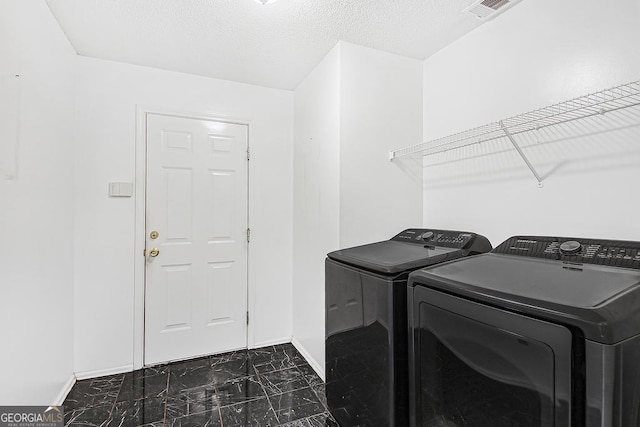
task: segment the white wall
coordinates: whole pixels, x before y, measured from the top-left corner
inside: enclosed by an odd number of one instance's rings
[[[340,124],[340,45],[338,44],[319,64],[295,90],[294,198],[293,305],[293,337],[296,344],[318,371],[324,372],[324,259],[327,253],[339,247],[339,234]]]
[[[413,144],[421,140],[422,114],[422,62],[342,42],[333,49],[295,91],[295,147],[294,204],[295,210],[294,235],[294,340],[319,372],[324,373],[324,259],[327,253],[337,249],[389,238],[403,229],[420,225],[422,204],[421,165],[414,163],[390,163],[386,152],[397,144]]]
[[[422,178],[419,164],[408,162],[389,162],[388,151],[398,146],[418,144],[422,137],[422,63],[417,60],[347,43],[342,43],[341,54],[341,91],[340,198],[340,247],[348,247],[388,239],[404,229],[420,226],[422,219]]]
[[[75,54],[43,1],[2,1],[0,5],[0,72],[6,75],[20,74],[21,88],[19,107],[19,133],[17,175],[11,180],[0,180],[0,312],[2,350],[0,354],[0,405],[51,405],[73,377],[73,249],[72,245],[73,185],[74,60]],[[0,97],[10,92],[8,87],[1,86]]]
[[[640,206],[640,199],[632,194],[640,176],[640,157],[638,109],[633,112],[614,114],[540,131],[521,141],[532,162],[544,177],[544,187],[539,190],[533,177],[505,140],[493,142],[425,158],[424,223],[429,226],[475,231],[487,235],[495,246],[511,235],[524,234],[618,238],[640,241],[640,229],[635,214]],[[636,47],[640,36],[640,3],[635,0],[620,0],[610,7],[602,8],[602,3],[594,0],[527,0],[470,33],[424,62],[424,124],[425,140],[442,136],[640,78],[640,50]]]
[[[121,369],[130,369],[133,363],[134,329],[134,259],[143,262],[142,256],[134,253],[135,198],[108,198],[106,185],[110,181],[135,181],[136,105],[251,120],[251,145],[249,214],[252,238],[249,250],[249,284],[253,299],[254,346],[286,341],[291,337],[292,218],[293,132],[293,93],[289,92],[88,58],[79,58],[78,93],[77,147],[75,157],[76,186],[75,221],[75,313],[76,321],[75,342],[76,372],[82,375]]]

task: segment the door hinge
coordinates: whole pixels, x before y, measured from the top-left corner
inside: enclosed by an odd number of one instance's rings
[[[143,256],[146,257],[146,247],[143,251]]]
[[[250,242],[250,238],[251,232],[250,228],[247,228],[246,232],[247,234],[247,240],[248,244]]]
[[[248,147],[247,152],[247,161],[251,160],[250,159],[250,150]]]
[[[249,313],[247,310],[246,315],[246,322],[248,326],[249,324]]]

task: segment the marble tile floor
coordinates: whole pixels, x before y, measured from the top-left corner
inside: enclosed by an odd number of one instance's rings
[[[65,426],[138,427],[230,427],[261,426],[306,427],[339,426],[327,410],[324,383],[291,343],[256,349],[239,351],[147,368],[128,373],[78,381],[64,401]]]

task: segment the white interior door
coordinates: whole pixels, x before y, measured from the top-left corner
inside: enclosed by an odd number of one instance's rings
[[[248,185],[247,168],[248,126],[207,120],[147,114],[146,252],[145,309],[145,365],[153,364],[242,348],[247,346],[247,201]]]

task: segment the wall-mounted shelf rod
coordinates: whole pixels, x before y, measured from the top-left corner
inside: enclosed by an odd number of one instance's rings
[[[389,152],[389,159],[393,160],[400,157],[418,154],[425,156],[497,139],[506,137],[517,147],[514,137],[520,134],[537,130],[618,110],[640,105],[640,80],[632,82],[545,107],[451,135]],[[541,179],[529,161],[524,157],[525,161],[541,184]]]

